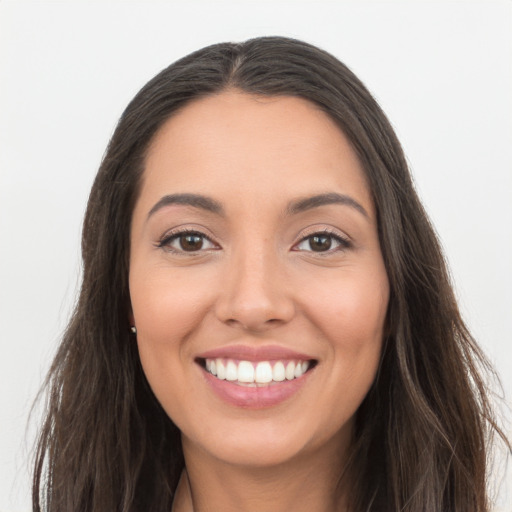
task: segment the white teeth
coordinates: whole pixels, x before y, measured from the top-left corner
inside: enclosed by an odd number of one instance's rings
[[[280,382],[301,377],[308,369],[310,365],[310,361],[300,361],[296,362],[292,361],[285,362],[281,361],[276,361],[273,365],[268,361],[263,361],[256,363],[248,361],[239,361],[237,364],[234,360],[218,358],[216,359],[205,359],[205,370],[219,379],[244,384],[257,384],[264,385],[273,382]]]
[[[226,380],[230,381],[234,381],[238,380],[238,378],[237,365],[232,361],[228,361],[226,367]]]
[[[277,382],[281,382],[285,380],[285,369],[284,365],[281,361],[277,361],[272,369],[272,380]]]
[[[286,379],[288,380],[292,380],[294,379],[295,365],[293,362],[289,362],[286,367],[285,374]]]
[[[268,383],[272,381],[272,368],[269,362],[259,362],[256,367],[255,376],[255,383]]]
[[[253,364],[247,361],[241,361],[238,366],[238,381],[245,383],[254,383],[254,378],[255,372]]]
[[[222,361],[218,359],[216,361],[217,377],[218,379],[223,380],[226,378],[226,372],[225,367]]]

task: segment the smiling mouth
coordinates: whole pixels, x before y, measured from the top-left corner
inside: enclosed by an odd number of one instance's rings
[[[222,358],[201,358],[196,361],[203,367],[206,372],[220,380],[224,380],[241,386],[252,387],[266,387],[286,381],[292,381],[301,378],[304,374],[312,369],[317,364],[316,360],[291,360],[257,361],[238,360]]]

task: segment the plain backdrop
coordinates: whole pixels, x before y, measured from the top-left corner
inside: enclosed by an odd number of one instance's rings
[[[33,427],[26,429],[28,413],[71,310],[80,279],[79,236],[89,189],[109,138],[124,107],[143,84],[175,59],[210,43],[267,35],[285,35],[303,39],[328,50],[353,69],[378,99],[401,139],[421,195],[444,245],[464,317],[498,369],[509,401],[512,395],[512,1],[290,1],[86,2],[64,1],[12,2],[0,0],[0,507],[0,512],[30,511],[29,464]],[[497,510],[512,510],[510,492]]]

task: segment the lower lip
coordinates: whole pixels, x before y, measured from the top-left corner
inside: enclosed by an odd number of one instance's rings
[[[207,382],[213,391],[224,401],[237,407],[248,409],[261,409],[275,406],[283,402],[291,397],[301,389],[306,382],[311,372],[307,372],[300,377],[292,380],[275,383],[260,387],[252,387],[239,385],[230,381],[219,379],[203,369],[203,373]]]

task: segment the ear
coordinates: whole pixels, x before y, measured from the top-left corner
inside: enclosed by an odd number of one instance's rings
[[[132,335],[136,335],[137,334],[137,330],[135,324],[134,316],[132,311],[130,307],[130,311],[128,315],[128,325],[130,332]]]
[[[128,310],[128,316],[127,314],[129,325],[130,327],[135,325],[135,321],[132,308],[130,303]]]

